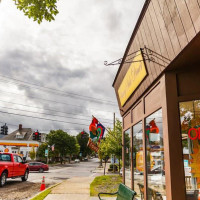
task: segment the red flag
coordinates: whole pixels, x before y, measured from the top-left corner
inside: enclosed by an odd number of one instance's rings
[[[96,134],[97,128],[96,123],[97,125],[98,121],[94,116],[92,120],[92,121],[89,127],[90,132],[92,132],[95,136]]]

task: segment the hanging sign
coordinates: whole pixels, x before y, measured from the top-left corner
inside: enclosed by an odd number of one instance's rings
[[[118,90],[119,99],[122,107],[131,95],[137,88],[139,85],[143,80],[146,77],[147,73],[141,50],[136,55],[133,60],[133,62],[129,68]]]

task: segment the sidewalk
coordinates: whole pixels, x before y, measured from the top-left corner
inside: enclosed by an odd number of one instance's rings
[[[96,197],[90,197],[90,183],[93,181],[94,177],[74,177],[63,182],[54,188],[53,188],[51,192],[44,200],[97,200],[100,198]],[[117,198],[106,197],[108,198],[103,198],[106,200],[113,200]]]
[[[51,192],[44,200],[97,200],[100,198],[96,197],[90,197],[90,184],[94,179],[96,177],[92,176],[89,176],[91,177],[74,177],[63,182],[57,186],[53,188]],[[103,168],[97,168],[94,170],[96,174],[101,173],[103,174]],[[106,197],[103,199],[108,200],[113,200],[117,198]]]
[[[46,200],[81,200],[90,200],[90,183],[93,181],[94,177],[74,177],[63,182],[59,185],[52,189],[51,193],[44,199]]]

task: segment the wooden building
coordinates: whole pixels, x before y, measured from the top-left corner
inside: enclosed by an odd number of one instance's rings
[[[115,78],[113,85],[118,101],[120,111],[123,118],[123,182],[138,193],[136,199],[154,200],[158,199],[169,200],[182,200],[191,199],[198,200],[198,194],[200,191],[200,83],[200,0],[146,0],[122,60],[116,61],[121,63]]]

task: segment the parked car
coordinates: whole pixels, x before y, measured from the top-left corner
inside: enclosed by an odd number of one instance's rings
[[[151,174],[160,174],[165,175],[165,170],[161,168],[163,167],[160,165],[157,166],[156,166],[148,173]]]
[[[76,162],[74,163],[80,163],[80,160],[78,159],[73,160]]]
[[[29,171],[29,167],[25,160],[22,159],[18,154],[6,153],[0,153],[0,185],[1,187],[5,185],[7,180],[7,178],[17,178],[21,177],[22,181],[26,181],[28,178]]]
[[[45,171],[48,171],[49,169],[48,165],[41,162],[31,162],[30,161],[29,166],[30,171],[39,171],[41,173]]]
[[[84,161],[88,161],[88,160],[87,156],[85,159],[84,157]]]

